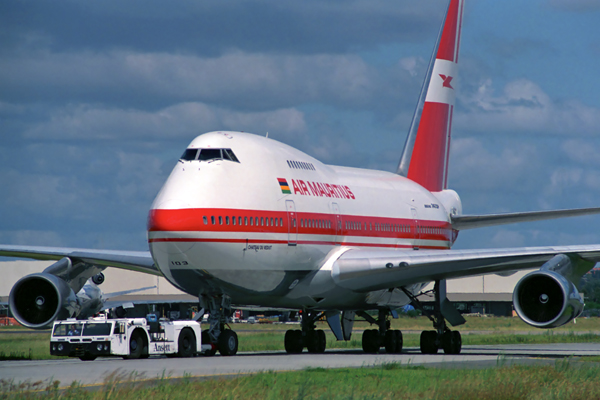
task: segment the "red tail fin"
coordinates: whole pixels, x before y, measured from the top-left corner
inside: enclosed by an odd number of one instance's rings
[[[447,187],[447,172],[452,119],[455,98],[454,79],[456,78],[463,8],[464,0],[451,0],[448,9],[443,27],[436,46],[437,50],[435,58],[431,60],[419,102],[400,163],[398,173],[406,176],[431,191],[441,191]],[[423,95],[426,87],[426,96]]]

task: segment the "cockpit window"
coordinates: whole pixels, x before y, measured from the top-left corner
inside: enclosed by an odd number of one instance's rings
[[[228,159],[235,162],[239,162],[239,161],[231,149],[223,149],[223,157],[224,159]]]
[[[186,161],[188,161],[195,160],[198,152],[198,149],[186,149],[180,159]]]
[[[181,160],[186,161],[191,161],[195,160],[202,161],[223,160],[227,160],[240,163],[239,161],[231,149],[220,149],[210,148],[208,149],[186,149],[182,156],[181,155]]]
[[[199,160],[202,161],[214,160],[218,159],[222,159],[221,150],[222,149],[201,149],[200,152]]]

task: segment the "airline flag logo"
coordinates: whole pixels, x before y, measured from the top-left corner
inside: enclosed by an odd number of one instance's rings
[[[291,191],[286,179],[282,178],[277,178],[279,184],[283,194],[291,194]]]
[[[443,74],[439,74],[443,81],[443,87],[448,87],[446,88],[455,89],[451,86],[450,82],[452,81],[453,77],[451,76],[447,76]]]

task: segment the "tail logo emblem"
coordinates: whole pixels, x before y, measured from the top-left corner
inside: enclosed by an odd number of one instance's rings
[[[453,78],[452,76],[448,76],[441,74],[438,75],[443,79],[443,87],[448,87],[446,88],[454,89],[450,84]]]

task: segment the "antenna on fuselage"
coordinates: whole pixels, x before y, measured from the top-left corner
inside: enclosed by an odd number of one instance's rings
[[[267,131],[266,134],[266,138],[268,138],[269,133]]]

